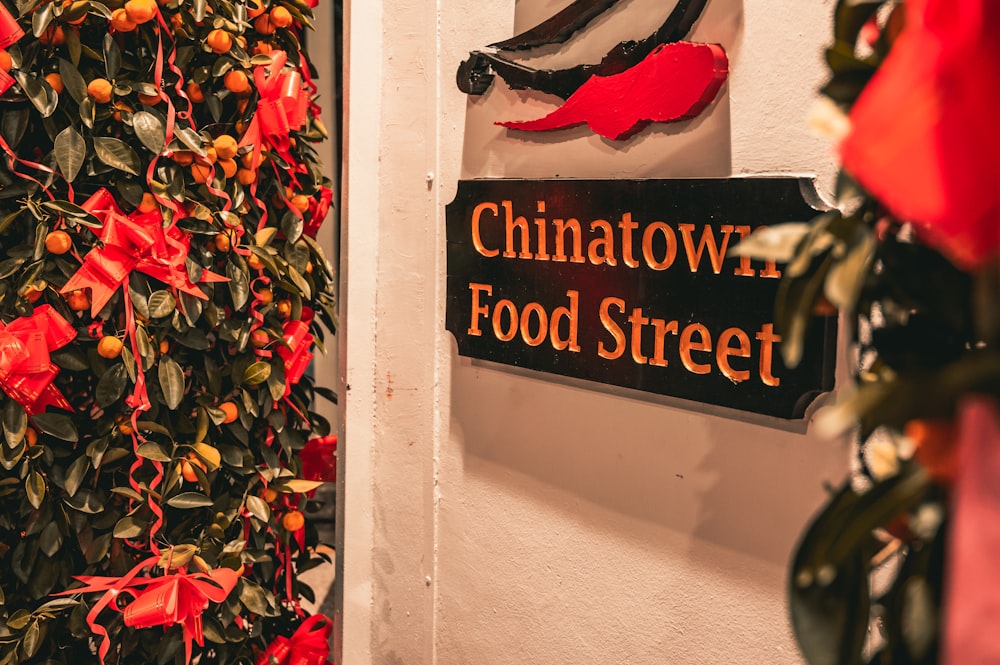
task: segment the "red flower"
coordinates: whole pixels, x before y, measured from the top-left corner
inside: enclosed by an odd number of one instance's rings
[[[1000,150],[1000,133],[995,125],[1000,98],[1000,4],[989,0],[909,0],[906,6],[907,24],[890,54],[851,111],[853,130],[841,147],[845,168],[901,219],[914,222],[923,238],[965,269],[975,269],[996,254],[1000,242],[1000,170],[997,155]]]

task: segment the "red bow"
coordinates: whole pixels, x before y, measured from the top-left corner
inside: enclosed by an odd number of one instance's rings
[[[191,663],[192,640],[200,646],[204,646],[202,614],[208,607],[210,601],[216,603],[223,602],[236,585],[239,577],[236,571],[224,568],[215,569],[209,574],[179,572],[158,577],[136,577],[137,573],[156,564],[160,557],[151,557],[122,577],[79,576],[75,577],[87,586],[66,591],[56,595],[104,592],[104,596],[94,605],[87,617],[88,623],[95,634],[104,635],[98,654],[102,665],[110,644],[106,631],[97,621],[99,613],[107,607],[124,612],[124,625],[136,628],[182,624],[185,643],[186,662]],[[134,595],[135,599],[122,610],[114,601],[122,592]],[[146,588],[137,591],[138,586]]]
[[[314,615],[304,621],[290,639],[279,635],[257,660],[257,665],[324,665],[329,655],[329,637],[332,631],[332,621],[324,615]]]
[[[62,394],[52,383],[59,371],[58,366],[51,362],[50,352],[65,346],[76,338],[76,330],[54,309],[48,305],[36,307],[31,317],[21,317],[6,325],[0,322],[0,388],[24,407],[29,415],[44,412],[49,405],[71,411],[71,406]]]
[[[292,386],[298,382],[304,374],[313,356],[309,349],[312,345],[314,338],[309,332],[309,325],[300,320],[286,322],[283,326],[283,338],[287,346],[282,346],[277,349],[277,353],[283,360],[285,364],[285,374],[286,382],[285,397],[290,394]]]
[[[101,245],[87,253],[82,266],[60,291],[64,293],[83,288],[91,288],[92,315],[96,316],[133,270],[138,270],[159,280],[171,287],[203,299],[208,298],[189,278],[185,265],[189,249],[189,237],[174,225],[164,232],[162,215],[157,211],[146,213],[134,213],[126,217],[117,206],[111,193],[102,188],[81,206],[103,221],[103,227],[100,234]],[[200,281],[225,281],[224,277],[204,270]]]
[[[290,132],[300,129],[305,123],[308,105],[308,94],[302,84],[302,79],[298,70],[285,68],[287,57],[283,51],[275,51],[270,54],[272,61],[270,65],[260,65],[254,68],[254,82],[260,97],[257,110],[240,142],[241,146],[253,144],[255,154],[260,152],[262,141],[266,141],[286,160],[293,161],[290,154]]]
[[[313,481],[336,482],[336,456],[338,436],[334,434],[323,437],[318,437],[310,439],[299,453],[302,464],[302,478]]]

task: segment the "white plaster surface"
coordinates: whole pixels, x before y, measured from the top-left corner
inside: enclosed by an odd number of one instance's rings
[[[548,665],[607,662],[641,665],[800,663],[788,627],[784,596],[785,565],[798,533],[823,498],[822,482],[841,478],[847,463],[845,448],[802,434],[487,366],[456,357],[454,341],[444,329],[445,283],[444,209],[461,177],[668,177],[786,172],[818,174],[828,183],[832,169],[828,147],[805,131],[804,117],[823,75],[821,50],[828,37],[832,0],[713,0],[693,38],[724,43],[731,57],[732,77],[706,117],[673,127],[651,127],[622,147],[572,129],[565,138],[523,139],[491,125],[497,118],[530,116],[552,106],[552,100],[495,86],[482,100],[469,100],[454,87],[455,68],[469,51],[509,36],[561,8],[567,0],[357,0],[348,11],[348,159],[346,171],[346,326],[344,483],[343,661],[345,665]],[[625,11],[668,11],[672,3],[623,0]]]

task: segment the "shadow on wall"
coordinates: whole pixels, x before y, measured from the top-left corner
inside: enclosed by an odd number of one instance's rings
[[[492,476],[479,479],[516,491],[515,482],[477,461],[487,461],[527,476],[603,508],[780,565],[785,565],[796,534],[822,498],[822,482],[842,472],[845,456],[843,449],[802,435],[550,381],[478,365],[458,356],[452,345],[452,439],[464,443],[464,472]],[[575,515],[572,506],[554,506]]]

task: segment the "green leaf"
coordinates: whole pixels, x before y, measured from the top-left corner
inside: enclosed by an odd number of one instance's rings
[[[326,483],[319,481],[313,481],[301,479],[293,479],[285,481],[280,481],[276,487],[279,491],[286,491],[300,493],[305,493],[316,489]]]
[[[107,78],[112,81],[116,78],[121,65],[121,52],[119,47],[112,34],[104,34],[103,47],[103,53],[106,69]]]
[[[95,391],[95,398],[98,405],[102,408],[106,408],[118,400],[125,391],[128,379],[126,369],[124,364],[120,362],[116,362],[104,372],[99,381]]]
[[[27,427],[27,416],[22,406],[13,399],[7,401],[3,414],[3,426],[6,443],[9,447],[13,448],[20,444],[25,435]]]
[[[246,499],[246,506],[250,513],[265,523],[270,519],[270,510],[266,502],[259,497],[250,494]]]
[[[22,641],[21,646],[23,652],[26,659],[32,658],[37,652],[41,642],[40,638],[41,632],[38,621],[34,619],[28,626]]]
[[[284,369],[284,365],[278,360],[271,365],[271,372],[267,379],[267,383],[268,389],[273,400],[279,400],[284,396],[286,388],[286,379]]]
[[[82,488],[73,496],[63,501],[65,504],[78,511],[88,514],[95,514],[99,513],[103,510],[104,506],[98,495],[93,490]]]
[[[298,288],[304,299],[311,299],[312,295],[311,289],[308,283],[300,273],[293,266],[287,266],[287,274],[291,279],[296,288]]]
[[[253,386],[259,385],[267,380],[271,372],[270,364],[264,361],[257,361],[247,367],[243,374],[242,380],[242,384]]]
[[[150,317],[155,318],[163,318],[172,315],[177,308],[177,304],[173,295],[164,289],[153,293],[149,298],[148,304]]]
[[[266,247],[273,240],[277,233],[278,229],[272,226],[267,226],[257,231],[254,236],[255,244],[261,247]]]
[[[162,425],[154,421],[144,420],[138,420],[137,423],[138,429],[142,431],[150,432],[165,435],[163,436],[171,437],[171,433],[169,429]]]
[[[125,516],[117,522],[114,528],[113,534],[115,538],[133,539],[138,537],[146,530],[147,523],[139,520],[133,516]]]
[[[54,142],[54,153],[61,172],[68,182],[72,182],[76,177],[84,163],[87,153],[86,143],[82,135],[71,125],[58,134]]]
[[[296,243],[302,235],[304,226],[304,222],[302,218],[289,211],[283,217],[281,221],[281,228],[286,237],[288,243]]]
[[[73,442],[78,441],[79,437],[74,423],[71,417],[63,414],[53,413],[44,413],[31,416],[31,420],[38,429],[45,433],[64,441]]]
[[[208,465],[208,471],[214,471],[220,467],[221,463],[221,456],[218,450],[209,444],[200,442],[192,445],[194,452]]]
[[[244,606],[251,612],[261,615],[265,615],[269,612],[269,607],[266,594],[260,586],[246,578],[241,578],[239,584],[239,597]]]
[[[32,33],[36,38],[41,37],[50,23],[53,17],[52,10],[54,3],[48,3],[33,14],[31,18],[32,28]]]
[[[48,85],[43,83],[42,80],[27,72],[21,70],[12,73],[20,85],[24,93],[42,116],[44,118],[50,117],[58,105],[58,94]]]
[[[166,406],[171,410],[175,410],[180,404],[183,398],[185,385],[183,369],[169,356],[162,356],[159,363],[158,374],[160,386],[163,393]]]
[[[40,507],[45,496],[46,486],[44,478],[37,471],[31,471],[25,481],[25,487],[28,499],[32,506],[36,509]]]
[[[200,135],[189,127],[175,127],[174,134],[186,147],[203,157],[207,154],[202,144],[202,140]]]
[[[173,507],[184,509],[190,509],[211,506],[213,503],[212,499],[203,494],[195,492],[183,492],[173,497],[167,501],[167,504]]]
[[[48,523],[42,531],[39,537],[39,547],[48,557],[53,557],[62,545],[63,539],[56,522],[53,521]]]
[[[68,468],[65,481],[65,490],[70,497],[74,496],[79,488],[85,476],[89,466],[90,459],[85,455],[80,455]]]
[[[30,613],[22,609],[18,609],[7,621],[7,626],[14,630],[21,630],[25,628],[31,620],[32,617]]]
[[[867,226],[859,225],[856,232],[856,237],[844,257],[831,267],[824,284],[824,293],[828,300],[836,307],[843,310],[853,310],[866,280],[875,254],[876,244],[874,235]]]
[[[93,139],[96,155],[102,162],[113,168],[135,175],[140,175],[141,161],[137,153],[124,141],[115,138],[98,136]]]
[[[165,133],[165,128],[159,117],[152,113],[145,111],[139,111],[133,115],[132,122],[137,136],[144,146],[155,154],[161,153],[164,149],[166,144]]]
[[[172,461],[171,456],[165,452],[160,444],[152,441],[146,441],[136,448],[136,455],[143,458],[165,463]]]
[[[231,260],[226,266],[226,272],[229,279],[229,288],[235,310],[241,310],[245,305],[249,297],[249,281],[248,276],[244,269]]]

